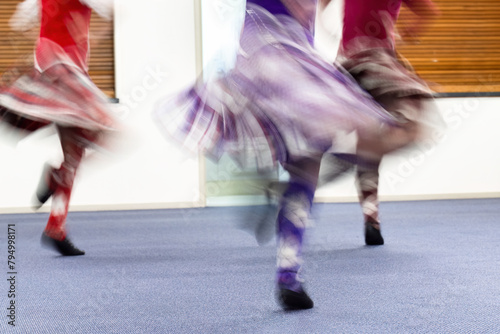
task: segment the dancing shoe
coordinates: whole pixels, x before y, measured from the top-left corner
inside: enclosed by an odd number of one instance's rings
[[[68,237],[66,237],[60,241],[53,238],[49,236],[44,232],[42,235],[41,240],[42,246],[56,251],[64,256],[75,256],[84,255],[85,253],[84,251],[79,249],[70,241]]]
[[[52,182],[52,176],[54,169],[50,164],[46,163],[44,166],[37,188],[34,196],[32,201],[33,203],[33,208],[36,210],[40,208],[43,204],[47,202],[50,197],[52,196],[55,191],[54,182]]]
[[[277,273],[277,297],[278,301],[284,310],[296,310],[309,309],[313,307],[314,303],[304,290],[302,284],[303,280],[299,278],[298,272],[295,270],[286,270],[280,269]]]
[[[283,309],[288,311],[295,310],[300,310],[309,309],[313,308],[314,304],[312,300],[303,289],[302,285],[298,291],[291,290],[286,287],[282,285],[278,285],[277,298],[279,302]]]
[[[373,220],[369,219],[369,220],[365,222],[365,244],[368,245],[372,246],[377,245],[382,245],[384,244],[384,240],[381,234],[380,228],[380,224],[377,222]]]

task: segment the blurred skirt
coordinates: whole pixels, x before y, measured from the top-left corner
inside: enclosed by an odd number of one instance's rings
[[[445,124],[434,103],[433,93],[425,81],[418,76],[409,62],[399,56],[392,50],[385,48],[373,48],[363,50],[355,53],[351,53],[349,57],[339,60],[343,67],[353,76],[360,86],[364,89],[391,114],[402,123],[408,120],[421,124],[422,135],[420,139],[425,138],[425,133],[438,132],[445,128]]]
[[[0,87],[0,120],[20,130],[31,132],[50,124],[54,124],[64,127],[73,127],[85,130],[90,133],[97,133],[114,129],[114,121],[107,97],[97,88],[88,75],[75,66],[64,63],[57,63],[42,72],[32,67],[29,71],[22,73],[10,83]],[[88,138],[98,138],[93,135]]]
[[[376,131],[383,122],[391,123],[394,119],[375,102],[366,92],[362,90],[347,72],[324,61],[311,46],[309,33],[292,17],[285,15],[274,16],[259,6],[248,3],[243,31],[240,40],[240,48],[234,68],[221,77],[210,79],[205,82],[200,78],[193,87],[173,97],[169,97],[160,102],[155,109],[154,117],[162,132],[182,143],[184,147],[193,150],[200,150],[207,155],[216,159],[226,152],[244,167],[271,168],[278,163],[316,155],[346,144],[354,131]]]

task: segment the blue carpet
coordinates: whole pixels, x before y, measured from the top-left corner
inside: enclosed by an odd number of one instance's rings
[[[382,229],[387,245],[375,247],[364,246],[360,209],[357,204],[317,204],[314,212],[315,227],[308,231],[305,258],[306,288],[315,302],[315,309],[296,312],[283,312],[274,299],[275,248],[273,242],[259,247],[251,235],[239,228],[240,222],[250,217],[254,210],[247,207],[107,212],[79,212],[70,214],[68,225],[74,243],[88,253],[82,257],[62,257],[40,246],[40,237],[48,214],[0,215],[0,261],[4,279],[0,287],[0,333],[316,333],[500,333],[500,199],[470,200],[403,202],[381,203]],[[7,224],[15,224],[16,234],[16,315],[15,328],[8,324],[9,290],[7,259]]]

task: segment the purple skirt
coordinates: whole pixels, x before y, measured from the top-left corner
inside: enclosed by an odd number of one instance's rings
[[[203,82],[201,78],[190,88],[178,95],[166,98],[158,104],[153,117],[163,133],[178,140],[188,149],[199,150],[217,160],[225,152],[245,167],[272,168],[278,163],[315,155],[345,147],[356,131],[376,132],[382,123],[392,123],[394,119],[373,100],[371,96],[359,87],[351,76],[341,68],[326,62],[310,45],[307,32],[293,17],[282,15],[274,16],[260,6],[247,4],[246,18],[240,41],[240,51],[234,68],[224,76]]]

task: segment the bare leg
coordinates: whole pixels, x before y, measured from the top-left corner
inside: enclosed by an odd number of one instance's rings
[[[423,108],[423,100],[418,97],[409,97],[401,98],[391,97],[379,98],[378,101],[391,113],[399,120],[397,127],[385,125],[380,128],[378,132],[359,133],[359,138],[357,150],[357,154],[368,160],[375,161],[380,161],[384,155],[390,153],[414,143],[418,139],[421,134],[421,128],[418,120]]]

